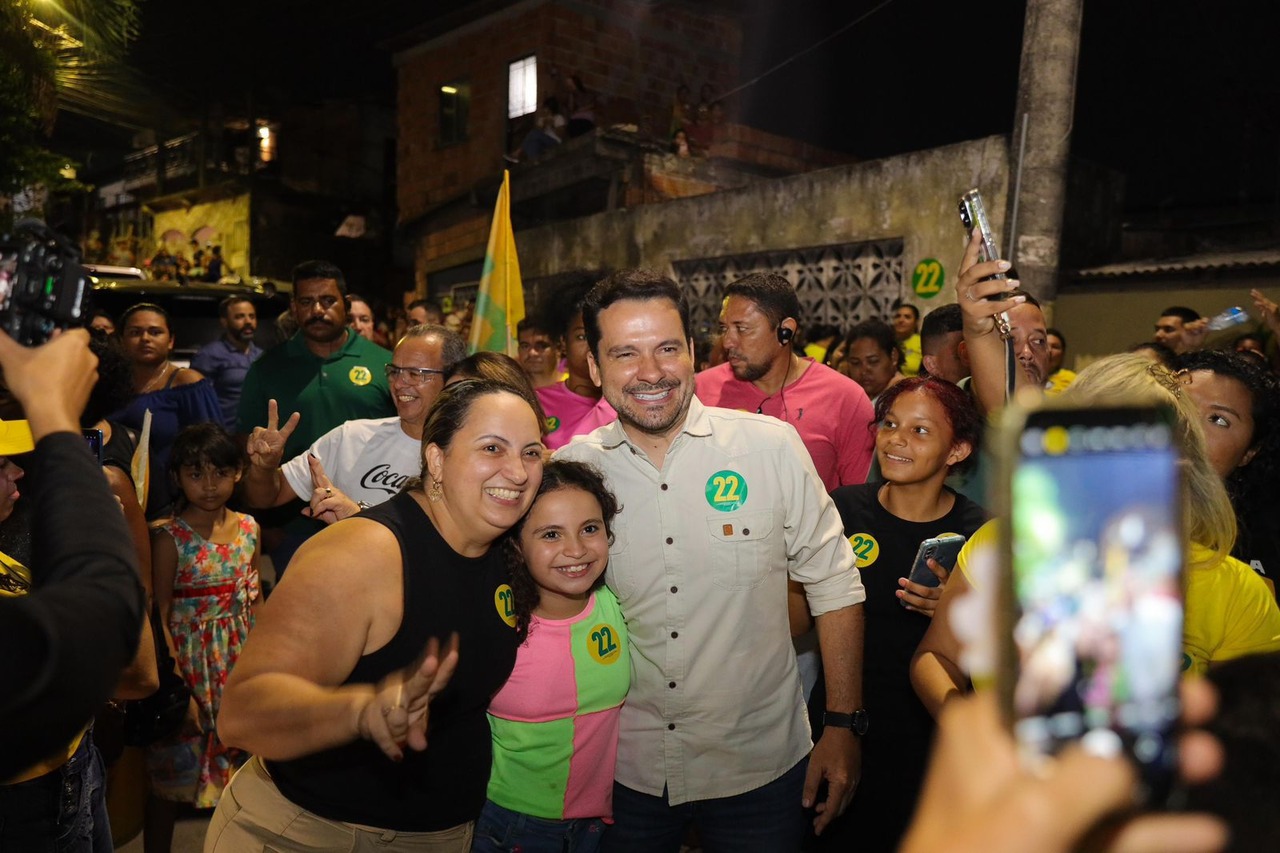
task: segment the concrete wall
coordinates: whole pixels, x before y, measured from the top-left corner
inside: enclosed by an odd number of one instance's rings
[[[174,229],[185,235],[180,244],[169,247],[182,249],[189,257],[190,249],[186,242],[202,227],[211,226],[217,235],[206,242],[221,246],[224,259],[234,273],[243,276],[250,276],[250,195],[246,193],[227,200],[195,204],[188,208],[155,212],[153,233],[158,236]],[[154,254],[153,248],[146,256]]]
[[[996,136],[940,148],[813,172],[718,193],[622,210],[518,232],[515,236],[523,276],[536,278],[575,268],[647,266],[671,273],[672,261],[891,238],[904,239],[904,296],[925,312],[954,298],[954,276],[963,252],[964,236],[956,210],[957,199],[966,190],[977,185],[983,192],[995,230],[1002,229],[1008,177],[1006,138]],[[910,292],[911,270],[924,259],[936,259],[941,264],[943,284],[938,293],[925,299]]]
[[[1100,357],[1124,350],[1137,343],[1152,340],[1155,322],[1163,309],[1177,305],[1189,307],[1208,317],[1232,306],[1242,306],[1258,321],[1248,291],[1256,287],[1274,299],[1280,299],[1280,280],[1276,275],[1257,272],[1248,275],[1208,277],[1199,272],[1189,272],[1182,276],[1143,281],[1134,278],[1093,280],[1073,283],[1063,288],[1051,312],[1051,323],[1062,331],[1069,343],[1065,366],[1077,370]],[[1208,346],[1225,344],[1240,333],[1262,328],[1258,322],[1252,323],[1209,336]]]

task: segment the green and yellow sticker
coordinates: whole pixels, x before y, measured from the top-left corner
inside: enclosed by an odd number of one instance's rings
[[[349,372],[349,379],[353,385],[360,386],[368,385],[372,380],[372,372],[366,366],[354,366]]]
[[[494,602],[498,614],[509,627],[516,627],[516,615],[514,607],[514,594],[512,588],[505,583],[498,586],[495,591]]]
[[[620,647],[617,640],[618,632],[615,627],[606,623],[602,623],[593,627],[587,638],[588,653],[595,661],[604,665],[610,665],[617,662],[620,658]]]
[[[705,487],[706,498],[711,507],[722,512],[730,512],[741,508],[747,500],[748,488],[746,480],[740,473],[728,469],[715,472],[708,480]]]
[[[880,547],[875,537],[868,533],[856,533],[848,538],[857,560],[856,564],[859,569],[870,566],[875,563],[879,555]]]

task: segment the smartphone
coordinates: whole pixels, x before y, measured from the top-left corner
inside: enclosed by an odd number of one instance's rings
[[[959,214],[966,231],[966,241],[971,240],[975,229],[981,234],[980,262],[997,260],[1001,257],[994,234],[991,227],[979,189],[975,188],[963,194],[958,205]],[[1011,328],[1007,312],[1001,312],[996,315],[997,329],[1002,339],[1007,340],[1011,337]],[[989,278],[1004,280],[1008,277],[1002,273],[997,273]],[[986,298],[992,301],[1000,301],[1004,298],[999,294]]]
[[[936,561],[948,570],[954,569],[958,555],[967,538],[961,534],[945,534],[938,537],[928,538],[922,541],[915,556],[908,580],[914,583],[932,588],[938,586],[940,581],[927,565],[927,560],[932,559]]]
[[[1164,408],[1021,409],[1015,405],[1002,434],[1002,459],[1001,502],[1009,520],[1002,532],[999,694],[1023,756],[1033,764],[1075,742],[1098,755],[1127,754],[1137,765],[1146,802],[1167,803],[1176,764],[1174,734],[1180,711],[1178,688],[1182,666],[1183,586],[1182,485],[1172,412]]]
[[[103,464],[103,431],[99,429],[83,429],[82,434],[99,465]]]

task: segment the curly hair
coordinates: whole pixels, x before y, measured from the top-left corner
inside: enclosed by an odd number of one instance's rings
[[[886,389],[877,399],[874,418],[868,429],[876,432],[896,400],[905,393],[918,391],[931,397],[940,404],[953,431],[952,446],[961,443],[968,443],[971,449],[970,455],[953,466],[952,470],[961,471],[966,470],[974,464],[981,445],[983,420],[973,400],[968,394],[953,383],[928,376],[908,378]]]
[[[606,485],[602,474],[594,467],[586,463],[568,460],[552,460],[544,465],[542,480],[534,500],[534,505],[545,495],[558,491],[576,489],[591,494],[599,504],[608,542],[613,543],[613,521],[621,508],[616,498]],[[532,614],[540,600],[539,588],[530,572],[520,546],[520,536],[530,513],[526,515],[510,530],[504,543],[504,551],[508,566],[510,584],[514,593],[517,639],[520,644],[527,638]],[[603,571],[591,589],[599,588],[604,583]]]

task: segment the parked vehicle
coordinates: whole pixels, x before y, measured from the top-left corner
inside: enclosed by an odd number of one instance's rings
[[[92,290],[91,310],[103,309],[116,319],[129,307],[140,302],[152,302],[169,312],[175,340],[173,361],[184,365],[197,349],[222,334],[218,308],[222,300],[231,295],[245,296],[254,303],[259,318],[255,343],[265,348],[278,342],[274,319],[288,307],[292,287],[290,283],[256,278],[230,283],[155,281],[142,268],[99,265],[86,265]]]

